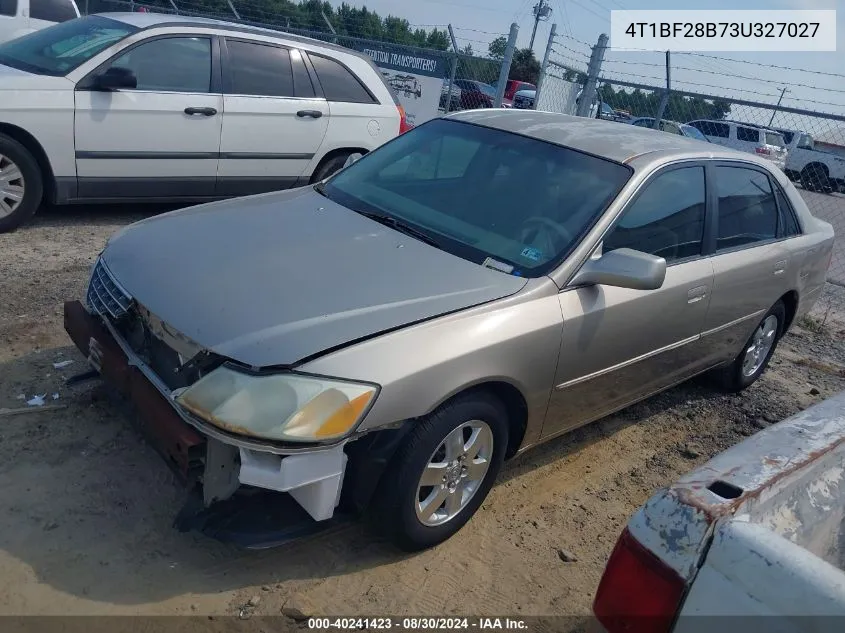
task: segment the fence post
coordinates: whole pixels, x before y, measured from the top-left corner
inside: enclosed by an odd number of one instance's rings
[[[494,107],[499,108],[501,107],[512,62],[519,28],[518,23],[512,23],[502,64],[499,77],[496,88],[496,97],[494,103]]]
[[[607,46],[608,38],[607,34],[601,34],[598,39],[597,44],[593,47],[587,73],[587,77],[576,112],[576,116],[589,116],[591,106],[595,97],[598,77],[600,73],[602,64]]]
[[[671,76],[670,55],[670,51],[666,50],[666,88],[660,102],[654,124],[653,129],[659,130],[659,125],[664,115],[666,107],[667,106],[671,88]]]
[[[540,95],[548,65],[550,55],[556,34],[556,23],[553,23],[550,30],[549,37],[542,64],[535,92],[535,96],[532,108],[536,110],[539,102]]]
[[[458,62],[458,47],[451,24],[448,24],[448,30],[454,53],[447,91],[445,113],[448,114],[452,103],[452,93],[453,85],[455,80]]]

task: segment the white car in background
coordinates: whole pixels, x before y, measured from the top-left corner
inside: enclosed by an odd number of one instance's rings
[[[83,202],[196,202],[284,189],[322,180],[344,166],[350,156],[365,154],[406,129],[404,109],[369,56],[329,43],[263,29],[200,18],[146,13],[115,13],[89,16],[65,22],[0,45],[0,231],[13,229],[33,214],[43,199],[56,204]]]
[[[700,131],[712,142],[723,146],[758,155],[775,163],[780,169],[785,171],[788,154],[784,137],[780,132],[760,126],[748,123],[726,120],[694,120],[687,123]]]
[[[792,180],[800,183],[804,189],[826,193],[840,191],[845,191],[845,158],[831,152],[826,152],[815,148],[815,141],[811,135],[803,131],[781,129],[777,129],[784,136],[789,154],[786,165],[786,175]]]
[[[79,17],[80,13],[74,0],[0,0],[0,43],[11,40],[34,31]]]

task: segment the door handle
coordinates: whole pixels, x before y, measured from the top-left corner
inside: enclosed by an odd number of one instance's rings
[[[184,113],[188,115],[196,115],[213,116],[217,114],[217,109],[210,107],[188,107],[184,109]]]
[[[773,275],[780,275],[784,273],[786,269],[787,264],[787,260],[781,260],[776,262],[774,266]]]
[[[707,296],[708,286],[700,286],[692,288],[688,292],[688,303],[692,304],[702,300]]]
[[[318,119],[322,117],[323,113],[318,110],[301,110],[296,113],[297,117],[304,118],[309,117],[314,119]]]

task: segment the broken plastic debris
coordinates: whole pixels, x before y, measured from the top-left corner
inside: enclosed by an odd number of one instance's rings
[[[73,360],[63,360],[65,361],[55,362],[53,363],[53,367],[56,369],[62,369],[68,366],[74,362]]]
[[[45,403],[44,397],[45,399],[46,393],[41,395],[35,395],[31,399],[27,401],[27,405],[32,406],[43,406]]]
[[[59,398],[59,393],[53,393],[52,395],[52,399],[54,400],[58,400]]]

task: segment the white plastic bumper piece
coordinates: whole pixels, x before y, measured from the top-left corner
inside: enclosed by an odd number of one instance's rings
[[[239,479],[240,483],[288,493],[317,521],[327,520],[333,516],[334,508],[338,505],[347,458],[343,450],[343,445],[331,449],[317,452],[283,456],[240,448],[240,468]]]

